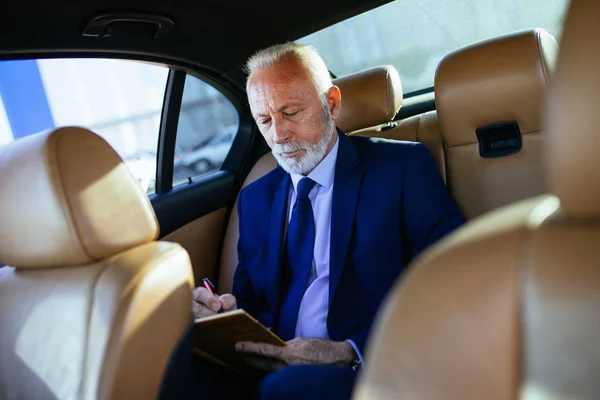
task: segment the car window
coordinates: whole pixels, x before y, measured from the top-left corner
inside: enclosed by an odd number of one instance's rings
[[[105,59],[42,59],[28,60],[0,61],[0,147],[16,139],[59,126],[74,125],[86,127],[97,133],[109,142],[122,158],[145,192],[150,194],[155,192],[156,160],[160,120],[169,68],[133,61]]]
[[[569,0],[504,0],[472,0],[450,1],[428,0],[396,0],[387,4],[336,24],[302,38],[297,41],[315,46],[333,74],[339,77],[381,64],[393,64],[399,72],[405,94],[432,87],[436,66],[445,55],[461,47],[477,41],[528,28],[546,28],[558,39],[561,32],[562,23]]]
[[[220,169],[231,147],[239,126],[239,115],[232,103],[220,92],[212,86],[193,76],[187,74],[185,83],[177,131],[176,146],[174,162],[173,186],[188,182],[190,178],[198,177]]]

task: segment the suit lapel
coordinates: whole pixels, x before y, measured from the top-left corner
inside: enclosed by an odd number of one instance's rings
[[[352,141],[339,130],[339,147],[336,165],[332,204],[330,262],[329,303],[330,307],[342,273],[344,264],[348,252],[348,248],[355,218],[355,214],[359,192],[364,174],[364,170],[360,166],[360,158]]]
[[[279,307],[280,289],[280,283],[282,262],[284,231],[288,199],[289,177],[287,173],[283,177],[281,183],[274,194],[271,213],[269,251],[268,264],[266,270],[266,292],[268,297],[267,301],[275,316]]]

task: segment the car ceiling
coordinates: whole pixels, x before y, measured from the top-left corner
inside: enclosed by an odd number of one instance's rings
[[[118,0],[60,0],[56,1],[26,0],[9,0],[0,14],[0,58],[15,58],[16,53],[47,57],[48,52],[60,52],[61,56],[69,52],[87,53],[91,57],[113,52],[120,52],[144,59],[155,58],[193,68],[202,68],[213,74],[223,75],[237,68],[255,51],[270,44],[296,39],[372,8],[385,4],[388,0],[365,1],[357,0],[305,0],[301,2],[267,1],[242,2],[230,0],[138,0],[132,1]],[[83,37],[82,33],[89,21],[98,16],[106,13],[150,13],[165,16],[174,21],[174,29],[169,38],[152,39],[153,26],[148,24],[130,25],[130,31],[120,31],[112,37]]]

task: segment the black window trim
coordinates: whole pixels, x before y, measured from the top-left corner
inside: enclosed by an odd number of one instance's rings
[[[186,77],[186,73],[181,70],[170,69],[168,75],[164,97],[157,146],[157,158],[156,187],[155,192],[159,194],[168,192],[172,190],[173,184],[174,155],[177,135],[177,131]]]

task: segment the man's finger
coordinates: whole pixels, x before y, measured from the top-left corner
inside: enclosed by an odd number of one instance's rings
[[[227,311],[233,311],[237,309],[237,305],[236,298],[231,294],[224,294],[219,297],[219,298],[224,310]]]
[[[303,343],[307,340],[305,338],[301,337],[297,337],[285,342],[288,345],[294,345],[298,343]]]
[[[201,318],[216,314],[217,313],[202,304],[197,302],[194,299],[192,302],[192,311],[195,318]]]
[[[221,304],[218,298],[210,293],[206,288],[202,287],[194,288],[193,295],[194,300],[215,312],[219,311],[221,307]]]
[[[281,359],[282,355],[283,347],[276,346],[265,343],[247,342],[238,342],[235,346],[236,350],[240,352],[250,353],[259,355],[263,357],[274,358]]]

